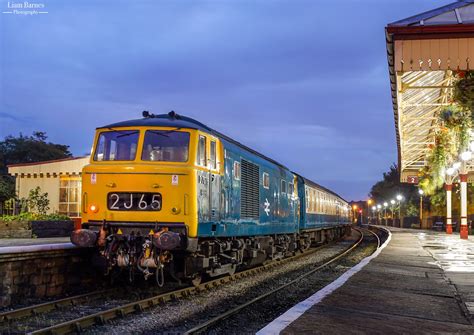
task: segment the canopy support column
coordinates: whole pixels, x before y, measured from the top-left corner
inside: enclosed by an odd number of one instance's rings
[[[445,186],[446,194],[446,206],[447,210],[446,215],[446,233],[448,234],[452,234],[452,183],[450,183],[446,182]]]
[[[461,199],[461,216],[460,237],[462,239],[468,239],[467,213],[467,180],[468,176],[467,173],[464,173],[459,175],[460,179]]]

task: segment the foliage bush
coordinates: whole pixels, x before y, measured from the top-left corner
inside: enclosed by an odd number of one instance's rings
[[[50,202],[48,198],[48,193],[41,193],[41,189],[39,186],[34,189],[30,190],[29,195],[27,200],[28,202],[29,210],[34,213],[40,214],[41,215],[45,215],[48,210],[50,209],[49,204]]]
[[[40,214],[36,213],[26,212],[27,213],[23,213],[16,215],[12,215],[2,216],[0,217],[0,221],[6,222],[19,221],[69,221],[70,219],[69,217],[65,215],[55,214]]]

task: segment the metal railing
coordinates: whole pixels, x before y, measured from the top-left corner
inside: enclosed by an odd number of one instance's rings
[[[28,207],[27,200],[23,199],[9,199],[0,203],[0,216],[9,215],[17,215],[28,211]]]

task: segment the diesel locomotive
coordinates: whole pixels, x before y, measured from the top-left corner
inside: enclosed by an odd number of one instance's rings
[[[234,273],[237,269],[255,266],[269,260],[279,259],[306,249],[312,245],[335,239],[350,231],[350,210],[347,202],[335,193],[293,172],[281,164],[195,120],[172,112],[160,115],[143,112],[143,118],[111,124],[97,128],[89,166],[84,167],[82,175],[82,228],[71,235],[72,243],[84,247],[96,247],[98,252],[94,262],[108,272],[118,269],[127,272],[132,280],[135,273],[142,273],[147,280],[152,275],[159,285],[163,285],[165,276],[180,281],[190,281],[196,286],[204,275],[212,277]]]

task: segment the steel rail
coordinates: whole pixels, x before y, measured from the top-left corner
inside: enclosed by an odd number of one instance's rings
[[[74,305],[79,302],[86,300],[90,298],[98,296],[99,297],[108,294],[114,290],[110,289],[108,290],[101,290],[95,291],[73,296],[51,301],[34,305],[12,310],[0,313],[0,324],[2,323],[11,321],[31,316],[36,316],[42,313],[44,313],[66,306],[70,305]]]
[[[360,245],[364,238],[364,233],[360,230],[356,228],[352,228],[359,232],[360,236],[359,240],[350,247],[333,258],[319,266],[311,270],[291,281],[272,290],[261,295],[249,301],[229,310],[224,313],[217,316],[199,325],[188,330],[183,334],[187,334],[185,335],[201,332],[213,325],[223,320],[249,306],[269,296],[274,294],[279,291],[287,287],[296,283],[300,280],[303,279],[329,265],[352,251]],[[376,235],[375,233],[371,232],[372,233]]]
[[[166,292],[155,296],[94,313],[80,318],[74,319],[45,328],[36,330],[28,334],[66,334],[74,332],[80,332],[86,328],[96,325],[103,325],[107,321],[128,315],[129,314],[143,311],[164,303],[181,298],[185,298],[194,294],[205,291],[226,283],[242,278],[248,277],[275,267],[278,265],[286,263],[305,256],[310,255],[332,244],[325,244],[293,256],[277,260],[270,263],[266,264],[207,282],[203,283],[196,287],[188,287],[170,292]]]
[[[377,233],[376,233],[369,229],[367,229],[367,231],[374,235],[376,237],[377,241],[377,248],[380,248],[381,244],[381,240]],[[371,228],[370,226],[369,228]],[[376,229],[378,229],[377,227]]]

